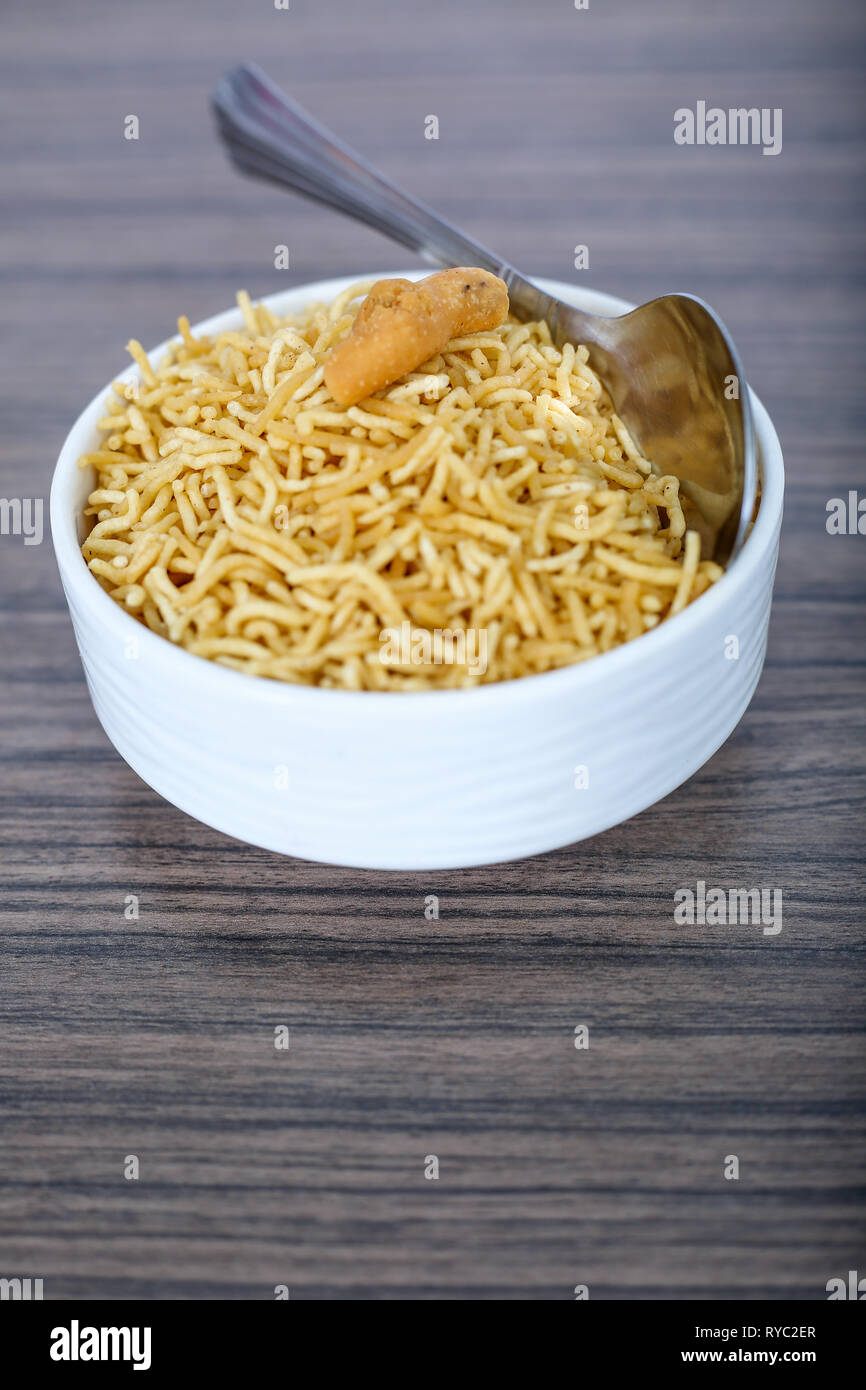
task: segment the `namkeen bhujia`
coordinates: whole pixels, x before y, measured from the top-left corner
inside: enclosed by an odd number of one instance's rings
[[[111,597],[147,627],[188,651],[248,673],[291,682],[362,690],[418,690],[506,680],[580,662],[639,636],[685,607],[719,577],[720,567],[700,558],[700,537],[687,527],[675,477],[656,475],[614,411],[583,346],[553,347],[547,325],[509,320],[506,286],[485,271],[458,268],[415,282],[396,280],[357,284],[329,303],[283,318],[239,295],[244,326],[197,338],[181,317],[178,337],[155,368],[136,341],[128,345],[141,374],[135,387],[118,383],[101,424],[103,443],[80,461],[97,474],[86,512],[93,525],[82,549],[89,567]]]

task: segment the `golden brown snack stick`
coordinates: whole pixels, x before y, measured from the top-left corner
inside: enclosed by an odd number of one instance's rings
[[[443,349],[452,338],[497,327],[507,318],[509,303],[507,287],[501,279],[483,269],[462,267],[438,272],[416,283],[403,279],[377,281],[361,305],[349,335],[331,350],[324,369],[324,380],[335,401],[342,407],[353,405],[404,376]]]

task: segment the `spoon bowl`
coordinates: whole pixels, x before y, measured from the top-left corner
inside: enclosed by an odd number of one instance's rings
[[[244,173],[282,185],[366,223],[439,266],[474,265],[498,275],[508,286],[511,312],[521,321],[546,320],[557,347],[567,342],[587,345],[591,365],[605,384],[615,408],[638,447],[657,473],[677,477],[689,527],[700,531],[703,555],[725,565],[742,547],[754,513],[757,484],[756,454],[748,388],[735,346],[722,321],[706,303],[687,294],[668,294],[617,318],[587,314],[546,293],[517,270],[388,181],[287,96],[256,65],[244,64],[225,74],[211,98],[219,130],[234,165]]]

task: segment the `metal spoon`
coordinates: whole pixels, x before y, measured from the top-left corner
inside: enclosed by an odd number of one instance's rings
[[[757,468],[749,394],[737,351],[723,323],[702,300],[686,294],[668,294],[615,319],[588,314],[554,298],[385,179],[295,103],[255,65],[245,63],[224,75],[211,99],[221,134],[232,160],[239,170],[283,185],[368,224],[436,264],[478,266],[499,275],[507,284],[513,314],[520,320],[547,320],[555,344],[587,344],[591,364],[603,380],[622,420],[656,471],[679,478],[689,523],[701,531],[704,555],[726,564],[742,547],[755,506]]]

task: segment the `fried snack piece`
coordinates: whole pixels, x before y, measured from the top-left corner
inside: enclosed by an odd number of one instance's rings
[[[501,279],[483,269],[463,267],[438,272],[416,283],[403,279],[378,280],[361,305],[349,335],[331,350],[324,369],[324,380],[335,401],[345,409],[404,376],[443,349],[452,338],[498,327],[507,318],[509,303],[507,287]]]

